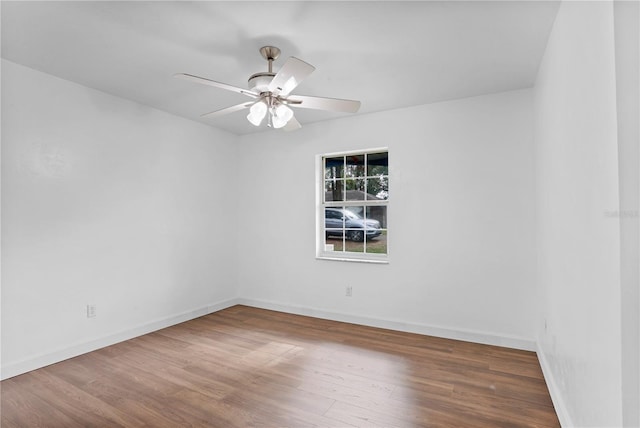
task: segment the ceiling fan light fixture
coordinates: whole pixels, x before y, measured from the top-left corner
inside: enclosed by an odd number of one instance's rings
[[[248,121],[255,126],[259,126],[266,115],[268,109],[266,105],[262,99],[252,105],[249,113],[247,116]]]
[[[282,119],[277,117],[278,116],[272,116],[272,125],[274,129],[278,129],[283,127],[285,126],[287,122]]]
[[[283,104],[280,104],[273,109],[273,115],[272,119],[274,128],[281,128],[285,126],[289,122],[293,116],[293,112],[290,108]]]

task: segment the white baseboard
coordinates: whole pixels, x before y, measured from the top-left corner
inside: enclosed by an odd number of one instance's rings
[[[235,305],[239,302],[234,298],[212,304],[157,320],[101,338],[71,345],[57,350],[18,361],[2,365],[0,379],[6,379],[71,358],[108,346],[146,334],[215,312]]]
[[[536,353],[541,366],[542,371],[557,415],[560,423],[561,427],[572,427],[576,426],[572,422],[564,400],[556,381],[546,356],[538,343]]]
[[[372,318],[328,311],[313,308],[289,305],[276,302],[239,298],[236,303],[248,306],[294,314],[350,323],[387,329],[457,340],[511,348],[530,351],[536,351],[536,343],[533,339],[477,331],[449,328],[392,320]]]

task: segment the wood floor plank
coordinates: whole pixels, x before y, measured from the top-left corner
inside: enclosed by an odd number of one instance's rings
[[[45,371],[36,370],[25,376],[30,391],[45,402],[54,402],[59,411],[68,416],[79,424],[90,426],[98,426],[121,427],[144,426],[145,422],[116,408],[105,406],[104,402],[82,390]],[[65,397],[64,401],[57,399],[61,396]]]
[[[511,427],[560,427],[535,353],[329,321],[242,306],[230,308],[3,381],[1,422],[3,427],[103,427],[173,427],[177,426],[218,427],[286,426],[293,427]]]
[[[55,426],[52,422],[59,426],[77,426],[77,422],[58,409],[56,405],[40,398],[33,392],[32,388],[25,387],[23,379],[16,380],[11,379],[2,381],[2,413],[0,426],[8,428],[39,427]]]

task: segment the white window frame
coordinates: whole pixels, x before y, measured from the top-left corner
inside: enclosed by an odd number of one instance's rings
[[[383,200],[367,200],[337,201],[334,203],[325,203],[324,198],[325,193],[324,158],[367,154],[385,152],[389,153],[389,149],[385,147],[379,148],[366,149],[320,154],[316,155],[316,258],[323,260],[330,260],[360,262],[371,263],[389,263],[389,243],[387,234],[387,254],[334,251],[327,251],[325,248],[325,207],[336,206],[342,206],[346,207],[353,206],[385,206],[387,209],[387,219],[386,230],[389,231],[389,214],[390,208],[389,199]]]

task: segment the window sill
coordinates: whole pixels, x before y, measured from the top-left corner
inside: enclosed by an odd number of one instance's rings
[[[316,258],[318,260],[327,260],[345,262],[353,262],[375,264],[389,264],[388,258],[364,258],[354,257],[336,256],[327,254],[317,255]]]

